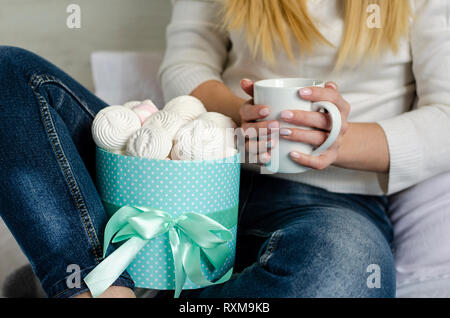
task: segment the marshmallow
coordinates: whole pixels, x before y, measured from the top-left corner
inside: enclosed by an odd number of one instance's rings
[[[226,138],[224,130],[216,126],[214,122],[205,120],[194,120],[181,128],[175,136],[175,144],[171,153],[171,158],[174,160],[209,160],[220,159],[226,156],[225,152],[227,148],[226,143]]]
[[[124,104],[126,105],[123,106],[133,110],[138,116],[142,124],[153,114],[159,111],[158,110],[158,109],[151,100],[146,100],[142,102],[135,101]]]
[[[158,110],[153,104],[147,104],[143,103],[133,108],[133,111],[137,114],[141,121],[141,125],[142,124],[153,114],[159,111]]]
[[[173,99],[168,103],[164,106],[163,110],[176,113],[181,117],[187,121],[191,121],[195,119],[201,115],[201,114],[206,113],[206,109],[200,100],[192,96],[180,96]]]
[[[92,125],[92,134],[94,141],[98,147],[113,152],[119,152],[124,150],[130,136],[141,127],[141,124],[138,115],[131,110],[122,106],[110,106],[101,110],[96,116]]]
[[[169,137],[170,137],[171,141],[180,128],[186,124],[185,120],[175,113],[162,110],[158,112],[151,115],[144,123],[143,127],[155,126],[163,128],[167,131]]]
[[[152,159],[159,159],[163,160],[167,158],[170,153],[172,146],[172,141],[169,137],[167,131],[160,127],[144,127],[135,132],[130,138],[127,147],[127,153],[132,156],[145,158]]]

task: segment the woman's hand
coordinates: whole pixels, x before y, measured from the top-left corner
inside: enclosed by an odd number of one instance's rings
[[[332,82],[326,82],[325,88],[315,87],[303,88],[299,90],[299,94],[302,99],[314,102],[323,101],[327,101],[332,103],[337,106],[341,114],[342,122],[342,127],[339,136],[333,145],[320,155],[316,156],[307,155],[296,151],[290,153],[291,159],[303,166],[312,168],[318,170],[322,170],[335,163],[338,158],[338,154],[349,126],[347,120],[350,110],[350,104],[340,95],[336,83]],[[280,129],[280,137],[287,140],[296,141],[309,144],[316,148],[325,142],[329,135],[332,124],[330,116],[327,113],[296,110],[286,110],[281,113],[281,118],[284,122],[304,127],[315,128],[312,130],[307,130],[300,128],[286,128]]]
[[[337,85],[333,82],[329,82],[325,84],[325,88],[315,87],[300,89],[299,94],[302,99],[308,100],[313,102],[320,101],[327,101],[336,105],[341,112],[342,122],[342,126],[340,134],[336,141],[332,146],[319,156],[313,156],[304,154],[297,151],[291,152],[290,156],[294,161],[303,166],[319,170],[324,169],[336,162],[339,150],[342,144],[344,136],[348,128],[347,118],[350,112],[350,105],[342,97],[338,91]],[[316,148],[322,144],[328,137],[331,126],[331,120],[328,114],[319,112],[315,112],[295,110],[286,110],[281,113],[281,119],[287,123],[299,126],[315,128],[312,130],[308,130],[300,128],[286,128],[280,129],[280,137],[289,140],[310,144]],[[273,129],[278,129],[281,124],[277,121],[263,121],[270,113],[270,108],[263,105],[254,105],[252,100],[248,100],[240,109],[241,123],[245,133],[251,128],[255,128],[258,133],[259,139],[251,138],[246,143],[246,148],[249,153],[255,154],[255,148],[259,154],[259,158],[262,163],[266,163],[270,161],[270,148],[274,148],[273,140],[269,140],[267,137]],[[253,82],[245,79],[241,81],[241,88],[249,95],[253,98]],[[267,133],[259,130],[259,128],[267,128]]]
[[[249,137],[245,144],[246,150],[251,156],[258,156],[259,162],[264,163],[268,163],[270,160],[270,149],[275,146],[272,140],[270,140],[270,135],[272,130],[280,128],[280,123],[277,121],[264,121],[263,119],[270,115],[270,108],[263,105],[254,105],[253,99],[250,99],[241,106],[239,112],[241,119],[240,121],[244,136]],[[253,81],[244,78],[241,82],[241,87],[247,94],[253,98]]]

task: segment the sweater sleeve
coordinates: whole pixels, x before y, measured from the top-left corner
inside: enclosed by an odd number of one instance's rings
[[[416,0],[415,15],[411,29],[410,39],[413,62],[413,71],[416,82],[417,102],[413,110],[391,119],[383,120],[378,123],[383,129],[388,141],[390,156],[390,168],[387,193],[391,194],[402,190],[450,169],[450,1],[428,0]]]
[[[222,28],[220,16],[221,4],[216,0],[172,0],[173,8],[171,21],[167,29],[167,45],[164,59],[159,71],[159,76],[163,90],[165,101],[181,95],[188,95],[200,84],[209,80],[222,81],[221,77],[228,53],[229,36]]]

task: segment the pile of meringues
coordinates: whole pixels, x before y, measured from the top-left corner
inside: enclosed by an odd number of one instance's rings
[[[95,118],[92,127],[92,135],[97,146],[105,150],[120,154],[151,159],[184,160],[214,160],[232,156],[237,153],[234,134],[234,130],[237,126],[232,119],[222,114],[213,112],[207,112],[201,101],[191,96],[180,96],[167,103],[162,110],[158,109],[151,100],[129,102],[125,104],[106,107],[99,112]]]

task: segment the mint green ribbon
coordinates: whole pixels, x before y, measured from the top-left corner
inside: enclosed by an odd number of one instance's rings
[[[158,209],[124,206],[113,215],[106,225],[104,239],[104,257],[110,243],[125,242],[109,256],[105,259],[88,274],[84,280],[94,297],[98,297],[115,281],[134,259],[139,251],[151,240],[167,233],[172,251],[175,271],[175,297],[179,297],[187,277],[195,284],[204,287],[225,282],[231,277],[232,269],[215,282],[210,281],[204,277],[201,268],[201,251],[216,269],[222,267],[231,252],[226,243],[232,240],[232,232],[211,218],[197,213],[189,212],[175,218],[167,212]],[[222,213],[237,213],[237,206],[219,212]]]

